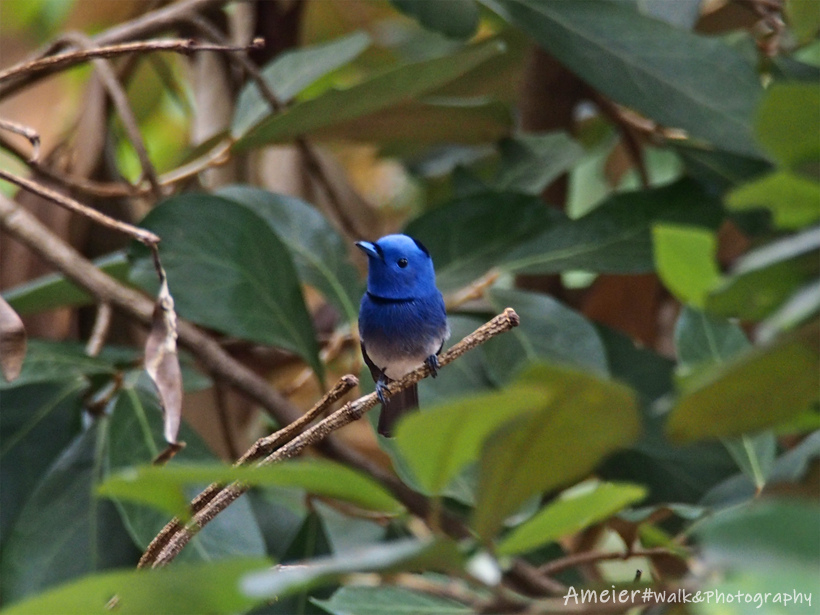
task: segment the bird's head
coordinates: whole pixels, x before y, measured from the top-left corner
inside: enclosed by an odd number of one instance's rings
[[[409,298],[427,295],[435,291],[435,275],[432,260],[428,251],[420,242],[406,235],[400,234],[386,235],[375,242],[360,241],[355,244],[368,256],[368,291],[381,297],[395,299]]]

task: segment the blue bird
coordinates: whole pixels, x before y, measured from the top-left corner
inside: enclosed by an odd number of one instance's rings
[[[390,438],[394,425],[405,412],[418,407],[418,392],[415,384],[385,400],[383,388],[390,382],[401,378],[426,362],[435,377],[438,366],[437,356],[449,335],[449,331],[443,298],[435,283],[435,274],[432,260],[428,251],[420,242],[406,235],[395,234],[383,237],[375,242],[360,241],[355,244],[368,256],[368,272],[367,289],[361,301],[359,316],[359,327],[363,357],[371,372],[382,407],[378,427],[379,433]]]

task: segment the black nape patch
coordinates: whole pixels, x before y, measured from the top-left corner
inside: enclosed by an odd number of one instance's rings
[[[416,245],[423,253],[429,257],[431,255],[430,254],[427,248],[418,240],[412,237],[410,237]]]

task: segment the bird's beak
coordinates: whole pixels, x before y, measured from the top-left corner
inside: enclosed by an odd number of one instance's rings
[[[369,256],[369,257],[380,258],[381,256],[379,252],[373,243],[365,241],[360,241],[354,244]]]

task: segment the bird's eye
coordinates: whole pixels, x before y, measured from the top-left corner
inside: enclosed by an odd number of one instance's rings
[[[408,264],[408,260],[405,258],[400,258],[397,262],[398,266],[401,268],[405,268]]]

